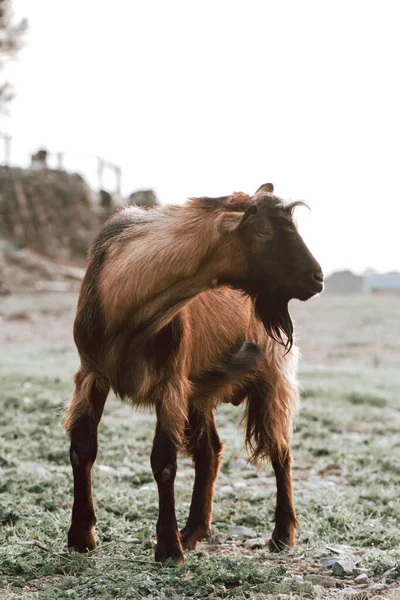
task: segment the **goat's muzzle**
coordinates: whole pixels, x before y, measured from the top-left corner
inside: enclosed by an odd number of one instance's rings
[[[313,270],[301,278],[301,282],[299,282],[294,293],[294,297],[300,300],[305,301],[318,294],[322,292],[324,288],[324,277],[322,271],[320,270],[317,271]]]

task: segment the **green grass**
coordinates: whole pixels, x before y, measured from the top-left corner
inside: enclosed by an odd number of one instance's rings
[[[72,377],[78,360],[71,344],[30,343],[30,347],[11,343],[1,349],[0,384],[0,598],[104,598],[222,598],[335,598],[336,588],[324,588],[323,594],[311,579],[314,571],[320,569],[319,559],[312,558],[312,550],[350,545],[359,569],[365,569],[372,583],[381,582],[386,586],[377,597],[395,597],[396,580],[400,584],[400,422],[399,373],[393,368],[349,366],[348,362],[312,365],[306,353],[300,377],[303,386],[302,409],[293,440],[295,502],[300,523],[297,549],[281,557],[272,556],[264,549],[250,550],[240,542],[229,541],[228,531],[234,524],[253,528],[258,536],[269,538],[273,528],[275,485],[270,466],[246,466],[242,433],[237,427],[241,414],[236,407],[222,406],[217,415],[220,434],[226,445],[214,503],[212,544],[201,544],[199,552],[186,552],[186,565],[176,568],[153,566],[153,546],[158,500],[149,462],[155,420],[152,414],[139,413],[110,397],[100,429],[98,458],[94,470],[94,495],[98,518],[96,533],[98,550],[86,556],[66,553],[66,537],[71,513],[72,481],[68,455],[68,443],[61,426],[63,409],[72,391]],[[181,457],[176,483],[177,517],[182,526],[188,513],[193,475],[191,461]],[[293,575],[303,575],[303,580],[296,580]],[[366,318],[371,319],[369,306]]]

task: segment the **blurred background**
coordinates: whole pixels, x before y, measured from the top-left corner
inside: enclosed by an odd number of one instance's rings
[[[337,270],[351,270],[357,275],[397,271],[399,267],[397,224],[399,197],[397,177],[400,154],[400,91],[396,78],[400,46],[393,3],[339,1],[328,5],[316,1],[275,3],[256,0],[248,4],[232,1],[189,3],[178,0],[139,2],[84,0],[39,0],[2,0],[1,82],[2,96],[0,159],[7,166],[25,169],[19,176],[54,180],[56,170],[81,174],[89,188],[94,211],[101,205],[100,189],[113,195],[102,203],[125,204],[133,191],[152,190],[161,203],[182,203],[188,196],[225,195],[235,190],[253,192],[262,182],[273,181],[277,194],[286,199],[306,199],[313,212],[299,211],[300,229],[328,275]],[[2,170],[1,216],[7,220],[4,193],[11,193],[9,174]],[[33,163],[32,155],[41,150],[47,151],[46,161]],[[27,231],[16,245],[34,247]],[[31,172],[42,167],[49,169],[46,173]]]
[[[331,588],[350,597],[399,598],[400,558],[400,451],[400,325],[399,179],[400,145],[399,27],[396,2],[292,0],[213,1],[0,0],[0,457],[0,576],[0,598],[90,598],[187,598],[244,598],[266,597],[276,598],[282,590],[294,597],[330,598]],[[214,507],[214,545],[201,545],[210,562],[190,556],[188,579],[125,562],[127,555],[151,559],[157,496],[148,463],[154,420],[110,399],[101,425],[99,457],[94,470],[101,569],[93,569],[94,559],[64,557],[72,489],[67,443],[60,418],[72,390],[72,377],[78,362],[72,338],[72,323],[89,245],[105,220],[121,206],[131,203],[149,206],[184,202],[187,197],[227,195],[234,191],[254,192],[264,182],[273,182],[277,195],[287,200],[305,199],[312,211],[297,209],[298,228],[326,274],[326,291],[307,303],[290,303],[301,348],[302,409],[293,442],[295,499],[300,518],[299,549],[283,560],[270,558],[264,547],[273,522],[274,484],[270,468],[247,466],[238,429],[239,409],[225,406],[217,410],[221,434],[226,446]],[[177,478],[178,518],[183,520],[189,499],[191,463],[185,458]],[[259,544],[250,544],[231,533],[233,525],[250,527]],[[330,571],[335,557],[347,561],[345,570]]]

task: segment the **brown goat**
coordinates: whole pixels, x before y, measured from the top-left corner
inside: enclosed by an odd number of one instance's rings
[[[74,501],[67,545],[83,552],[96,546],[92,531],[95,519],[91,488],[91,470],[97,454],[97,429],[110,388],[136,406],[155,406],[157,423],[150,464],[160,493],[155,557],[157,561],[183,562],[183,549],[195,549],[197,542],[208,534],[211,521],[213,492],[222,450],[214,419],[215,405],[221,401],[239,404],[245,401],[246,442],[254,459],[270,457],[275,473],[277,486],[276,522],[270,545],[272,551],[294,545],[296,518],[292,497],[290,443],[292,423],[298,404],[298,387],[296,379],[297,350],[293,343],[293,329],[287,304],[291,298],[306,300],[323,289],[321,268],[305,245],[292,220],[293,209],[298,203],[286,204],[273,194],[273,184],[265,184],[251,197],[240,192],[221,198],[196,198],[183,205],[145,210],[135,207],[125,208],[108,221],[89,253],[89,262],[79,298],[74,334],[81,361],[75,380],[76,387],[67,412],[66,427],[71,439],[70,454],[74,478]],[[195,481],[188,522],[179,533],[175,513],[174,486],[178,450],[185,450],[194,458]]]

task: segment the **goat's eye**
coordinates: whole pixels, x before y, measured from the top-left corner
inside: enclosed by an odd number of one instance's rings
[[[265,230],[261,230],[256,233],[256,236],[261,239],[265,240],[270,239],[272,239],[272,235],[271,231]]]

